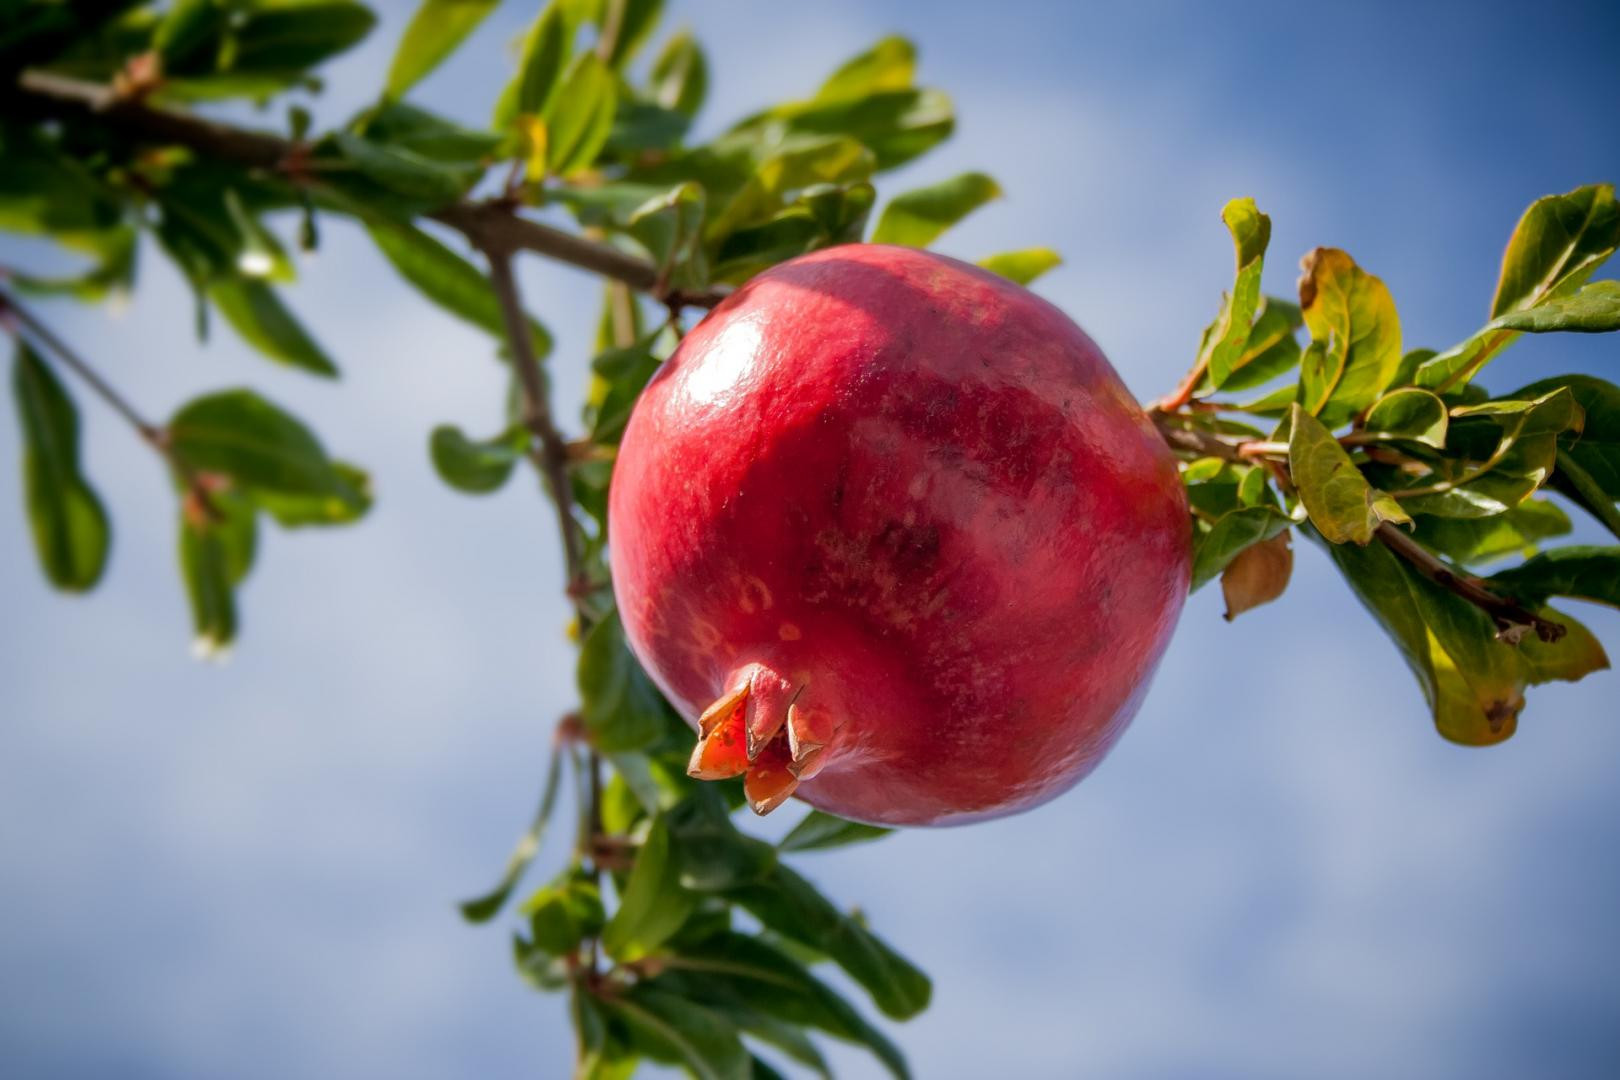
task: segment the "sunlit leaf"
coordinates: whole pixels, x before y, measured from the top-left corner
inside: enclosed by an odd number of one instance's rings
[[[1527,678],[1532,686],[1554,681],[1575,682],[1594,672],[1607,669],[1612,665],[1601,643],[1587,627],[1563,612],[1547,607],[1540,610],[1539,615],[1564,627],[1565,635],[1555,642],[1544,642],[1533,635],[1527,635],[1519,647],[1527,669]]]
[[[1292,411],[1292,433],[1289,446],[1289,464],[1294,484],[1314,526],[1333,544],[1367,544],[1378,526],[1384,522],[1410,523],[1410,517],[1390,495],[1372,488],[1330,431],[1298,404]]]
[[[251,390],[239,389],[215,393],[194,399],[175,414],[165,429],[171,453],[190,470],[227,476],[243,488],[295,494],[326,495],[345,492],[344,482],[314,435],[301,422]]]
[[[399,98],[449,56],[483,21],[498,6],[499,0],[423,0],[407,26],[394,55],[383,92],[387,98]]]
[[[1318,247],[1302,261],[1303,274],[1299,282],[1302,315],[1315,345],[1320,349],[1318,365],[1302,365],[1301,402],[1307,411],[1333,428],[1374,403],[1393,380],[1402,356],[1400,324],[1391,294],[1380,279],[1364,271],[1342,250]]]
[[[1511,312],[1494,319],[1490,327],[1536,333],[1555,332],[1608,332],[1620,330],[1620,280],[1605,280],[1591,283],[1569,295],[1554,297],[1528,310]]]
[[[899,194],[886,206],[871,237],[872,242],[925,247],[974,210],[1002,194],[1001,189],[992,178],[982,173],[969,172],[929,186]]]
[[[1254,317],[1260,301],[1260,280],[1265,252],[1269,243],[1271,225],[1270,218],[1258,210],[1252,198],[1238,198],[1228,202],[1220,214],[1232,237],[1236,262],[1235,279],[1232,291],[1224,297],[1221,310],[1205,341],[1206,360],[1211,384],[1216,388],[1223,386],[1231,376],[1245,350]]]
[[[577,25],[570,4],[555,0],[537,17],[524,38],[519,70],[498,100],[491,125],[498,130],[506,130],[520,116],[540,116],[548,107],[570,58]]]
[[[978,265],[1026,287],[1045,273],[1061,264],[1063,260],[1057,252],[1048,248],[1037,247],[994,254],[978,261]]]
[[[1368,412],[1363,430],[1366,434],[1388,439],[1416,442],[1439,449],[1445,448],[1449,419],[1446,405],[1433,393],[1419,388],[1405,387],[1391,391],[1379,399]]]
[[[1556,505],[1545,500],[1528,499],[1504,513],[1486,517],[1467,518],[1443,517],[1422,514],[1416,515],[1414,537],[1426,546],[1459,562],[1477,564],[1514,554],[1529,555],[1540,540],[1569,533],[1572,527],[1568,516]]]
[[[888,36],[878,41],[874,46],[845,62],[827,79],[818,92],[815,101],[830,102],[865,97],[875,93],[908,89],[912,86],[915,74],[916,52],[914,45],[902,36]]]
[[[708,64],[702,48],[689,32],[681,31],[669,39],[654,62],[651,71],[651,88],[654,100],[663,108],[673,110],[690,118],[701,108],[708,90]]]
[[[594,54],[586,54],[577,60],[549,105],[544,116],[547,127],[547,159],[549,169],[558,176],[566,176],[591,165],[607,140],[612,129],[617,99],[616,85],[613,74]]]

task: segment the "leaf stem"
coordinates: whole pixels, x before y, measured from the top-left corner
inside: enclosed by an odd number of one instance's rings
[[[309,144],[207,120],[190,113],[153,106],[119,95],[112,87],[33,69],[22,73],[13,87],[0,87],[7,108],[14,103],[48,114],[90,118],[159,141],[185,146],[216,159],[279,174],[294,182],[319,183],[308,167]],[[660,289],[659,268],[649,261],[521,216],[513,199],[459,201],[426,215],[465,233],[476,246],[487,248],[488,239],[497,237],[504,252],[529,251],[616,280],[674,306],[715,307],[730,291],[719,287],[696,292]]]

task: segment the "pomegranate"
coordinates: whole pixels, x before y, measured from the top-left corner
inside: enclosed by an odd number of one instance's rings
[[[960,823],[1030,808],[1072,786],[1101,760],[1136,711],[1176,621],[1188,586],[1190,534],[1185,500],[1171,455],[1096,345],[1054,306],[995,274],[933,253],[884,245],[844,245],[783,263],[746,283],[695,328],[644,391],[623,438],[610,498],[610,547],[617,599],[629,643],[655,681],[700,734],[689,772],[706,780],[743,774],[750,805],[765,814],[793,794],[828,812],[876,824]]]

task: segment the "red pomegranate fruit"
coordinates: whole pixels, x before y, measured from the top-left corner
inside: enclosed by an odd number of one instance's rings
[[[895,825],[956,823],[1006,814],[1044,802],[1077,782],[1102,759],[1137,709],[1172,631],[1188,587],[1190,534],[1186,502],[1172,457],[1097,346],[1058,309],[1005,278],[937,254],[886,245],[844,245],[788,261],[748,281],[691,332],[641,395],[622,442],[610,498],[610,550],[617,598],[629,644],[656,682],[699,733],[689,772],[706,780],[744,774],[749,804],[765,814],[794,793],[819,809],[861,821]]]

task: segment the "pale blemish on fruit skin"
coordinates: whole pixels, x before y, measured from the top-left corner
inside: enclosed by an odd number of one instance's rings
[[[732,685],[745,666],[764,665],[812,715],[840,720],[799,796],[834,813],[890,824],[945,823],[1005,814],[1053,797],[1096,765],[1135,712],[1184,600],[1189,560],[1185,501],[1172,459],[1095,345],[1056,309],[1002,278],[933,254],[865,244],[819,252],[760,274],[690,333],[638,403],[621,448],[610,505],[615,585],[629,640],[656,681],[691,721]]]

